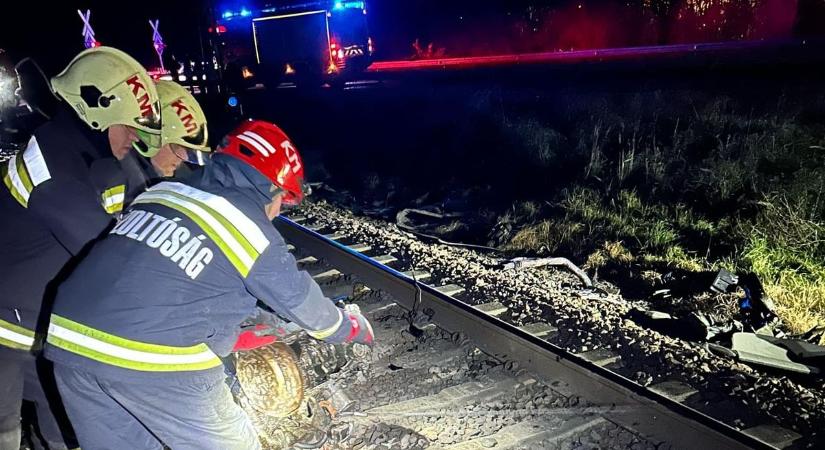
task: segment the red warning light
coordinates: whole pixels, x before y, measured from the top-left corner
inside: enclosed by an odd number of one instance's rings
[[[217,34],[221,34],[226,33],[227,29],[226,26],[222,25],[217,25],[219,26],[215,27],[215,33]]]

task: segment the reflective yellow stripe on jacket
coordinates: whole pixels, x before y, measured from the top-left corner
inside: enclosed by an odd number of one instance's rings
[[[110,214],[115,214],[120,213],[123,209],[125,197],[126,187],[125,185],[118,185],[105,190],[102,194],[102,204],[106,212]]]
[[[157,372],[190,371],[210,369],[222,365],[220,359],[203,343],[189,347],[177,347],[153,344],[130,340],[95,329],[52,313],[47,339],[48,344],[102,363],[133,370]]]
[[[0,346],[3,346],[19,350],[29,351],[33,347],[35,339],[35,332],[18,325],[0,319]]]
[[[23,207],[27,207],[30,196],[35,187],[44,182],[52,178],[36,138],[32,136],[25,150],[11,157],[4,168],[2,174],[4,183],[12,195]]]
[[[210,238],[220,249],[242,276],[246,277],[259,256],[269,246],[269,241],[259,227],[255,223],[228,201],[222,197],[208,193],[180,183],[165,182],[157,185],[137,197],[133,204],[160,204],[180,212],[199,225]]]
[[[314,338],[319,340],[323,340],[333,335],[340,327],[344,319],[342,312],[338,309],[338,318],[336,322],[332,326],[325,329],[312,331],[307,331],[308,334]]]

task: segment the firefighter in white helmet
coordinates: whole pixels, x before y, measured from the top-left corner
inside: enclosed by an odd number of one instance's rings
[[[150,149],[143,155],[150,157],[153,167],[162,177],[171,177],[180,166],[183,161],[203,166],[205,154],[211,151],[208,145],[208,137],[207,119],[199,103],[183,86],[171,81],[159,80],[156,85],[161,101],[161,113],[164,120],[162,131],[162,141],[164,145],[159,150]]]
[[[160,106],[156,89],[143,67],[127,54],[112,48],[100,47],[81,52],[62,73],[51,79],[51,87],[61,102],[57,112],[35,131],[26,148],[1,167],[5,187],[0,187],[0,345],[0,430],[0,450],[18,449],[20,444],[20,408],[23,397],[36,402],[40,430],[50,449],[71,447],[67,429],[61,429],[51,407],[60,402],[48,401],[51,371],[46,361],[39,358],[56,284],[70,269],[74,258],[111,225],[111,217],[101,205],[101,193],[92,182],[96,162],[114,156],[123,157],[138,139],[157,147],[161,141]]]
[[[209,139],[206,116],[199,103],[183,86],[171,81],[158,80],[156,86],[160,100],[162,121],[161,140],[161,147],[147,145],[141,141],[134,143],[138,153],[130,152],[119,164],[123,171],[126,187],[125,203],[129,204],[136,196],[163,179],[173,177],[184,162],[202,167],[211,150],[207,143]],[[119,209],[110,212],[120,213]],[[109,184],[115,183],[110,180]]]

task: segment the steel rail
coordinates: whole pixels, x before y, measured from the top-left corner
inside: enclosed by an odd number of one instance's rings
[[[614,412],[605,412],[604,417],[637,432],[653,442],[666,442],[679,449],[775,449],[775,447],[713,418],[586,360],[557,346],[436,290],[430,286],[418,283],[408,276],[281,216],[273,222],[285,239],[303,251],[325,261],[343,273],[352,274],[372,288],[385,291],[401,306],[409,310],[415,308],[432,311],[432,323],[449,332],[461,332],[481,350],[499,360],[517,362],[519,366],[546,378],[549,382],[558,381],[568,387],[562,393],[575,395],[590,405],[615,408]],[[415,303],[420,288],[420,303]]]

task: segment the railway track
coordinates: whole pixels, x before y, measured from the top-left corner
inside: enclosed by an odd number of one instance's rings
[[[613,371],[622,365],[621,356],[600,350],[575,354],[550,343],[558,328],[546,321],[510,321],[508,307],[499,301],[471,304],[460,300],[464,287],[445,281],[374,245],[352,239],[353,233],[333,229],[329,224],[299,215],[275,220],[276,227],[291,246],[300,267],[311,274],[330,298],[348,296],[374,323],[377,345],[369,357],[330,376],[328,383],[351,400],[349,408],[325,425],[330,431],[312,443],[303,442],[302,448],[549,448],[716,449],[786,448],[801,436],[773,425],[756,425],[740,430],[691,407],[688,400],[697,391],[687,384],[667,380],[644,386]]]

